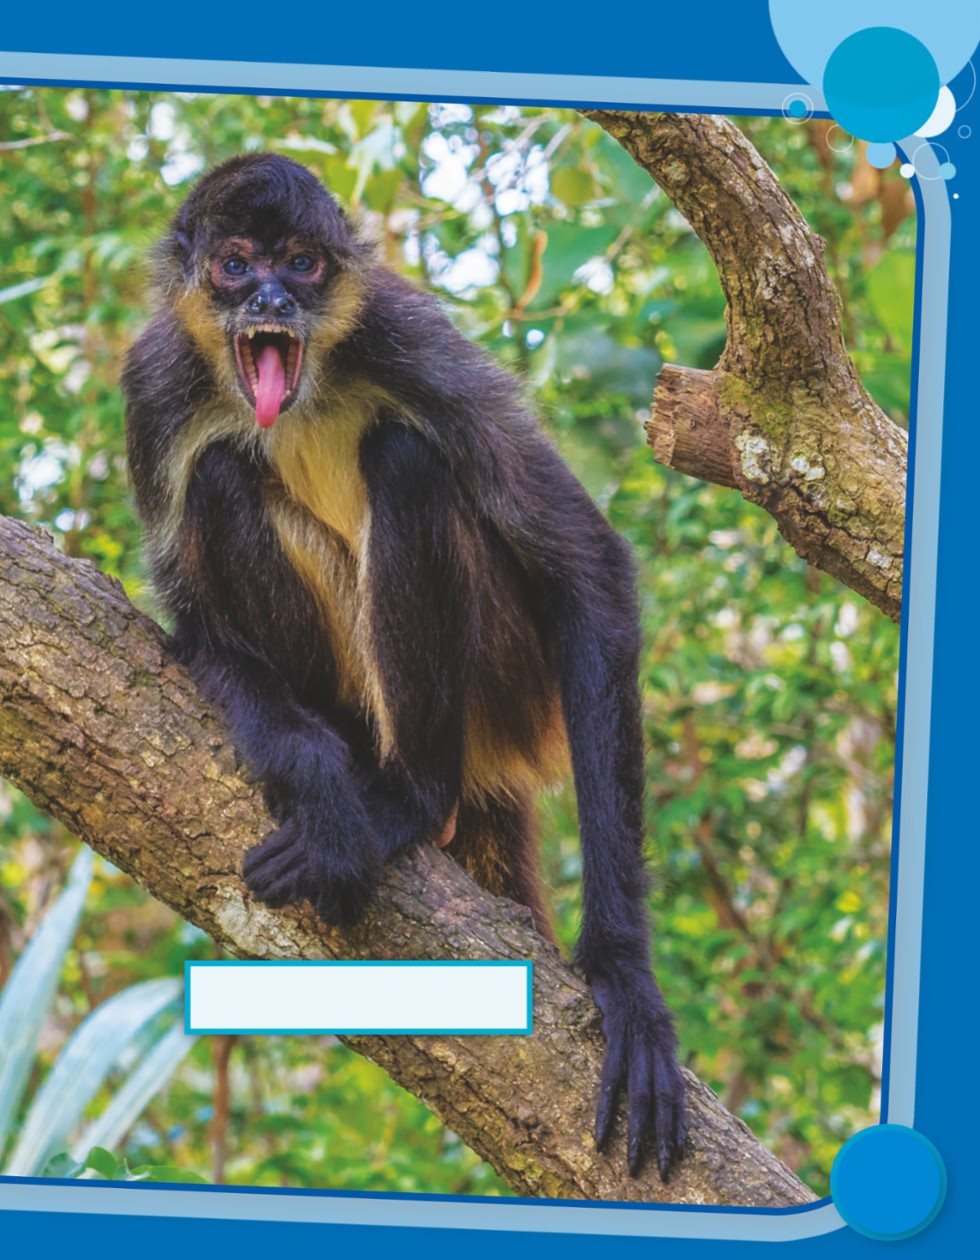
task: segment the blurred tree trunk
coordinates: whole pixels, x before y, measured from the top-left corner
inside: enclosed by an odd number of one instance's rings
[[[815,1197],[699,1081],[688,1075],[690,1146],[669,1187],[651,1170],[633,1180],[625,1170],[623,1134],[609,1157],[594,1152],[591,1131],[603,1046],[596,1010],[585,985],[534,931],[525,909],[481,891],[449,857],[433,848],[392,867],[365,922],[346,934],[324,928],[305,907],[273,911],[252,901],[239,876],[244,852],[272,827],[257,791],[244,782],[223,729],[168,653],[164,633],[129,604],[119,585],[89,562],[65,557],[42,533],[0,516],[0,772],[73,832],[235,956],[262,958],[533,958],[535,963],[535,1032],[531,1037],[359,1037],[343,1039],[425,1102],[521,1195],[554,1197],[779,1206],[807,1203]]]
[[[903,576],[907,434],[880,410],[861,383],[842,342],[840,300],[824,264],[823,247],[754,147],[733,123],[715,116],[587,110],[653,177],[704,242],[715,263],[727,301],[728,344],[717,366],[709,372],[666,364],[660,373],[647,432],[655,457],[666,466],[733,489],[771,513],[783,534],[805,560],[833,575],[897,621],[900,616]]]

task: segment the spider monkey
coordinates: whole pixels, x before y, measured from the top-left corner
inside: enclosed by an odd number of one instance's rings
[[[627,1093],[627,1159],[635,1175],[651,1145],[664,1181],[685,1143],[685,1106],[672,1022],[651,972],[642,831],[643,762],[638,673],[638,614],[632,557],[529,415],[515,380],[456,330],[433,298],[377,262],[328,191],[307,168],[273,153],[235,157],[207,173],[184,202],[154,254],[156,315],[128,353],[123,375],[129,468],[156,588],[173,619],[176,652],[228,722],[232,738],[263,784],[276,829],[245,858],[244,876],[253,896],[274,907],[308,898],[326,923],[351,923],[360,916],[385,864],[409,847],[437,840],[487,889],[529,906],[539,929],[550,936],[533,837],[532,795],[572,764],[584,858],[584,921],[576,953],[601,1012],[607,1048],[596,1116],[596,1145],[607,1145],[621,1092]]]

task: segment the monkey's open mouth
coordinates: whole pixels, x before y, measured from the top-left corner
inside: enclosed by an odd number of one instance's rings
[[[272,324],[255,325],[237,335],[234,342],[236,359],[241,384],[245,393],[254,406],[257,422],[262,429],[272,427],[282,410],[292,402],[299,382],[303,362],[304,346],[297,334],[287,328]]]

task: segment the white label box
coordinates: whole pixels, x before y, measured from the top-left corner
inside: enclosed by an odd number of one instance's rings
[[[529,961],[228,961],[189,961],[185,966],[185,1029],[192,1034],[239,1033],[504,1034],[525,1035],[532,1033],[533,964]]]

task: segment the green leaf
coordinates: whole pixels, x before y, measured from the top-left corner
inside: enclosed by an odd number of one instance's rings
[[[578,207],[594,199],[595,189],[593,178],[588,172],[579,167],[568,166],[556,170],[551,177],[551,189],[554,195],[568,205]]]
[[[81,1024],[62,1051],[34,1099],[21,1129],[20,1137],[5,1171],[9,1175],[31,1176],[37,1173],[77,1126],[86,1108],[125,1049],[179,996],[181,985],[177,979],[165,978],[142,983],[121,991],[100,1006]]]
[[[41,1176],[48,1178],[75,1179],[85,1170],[85,1165],[79,1163],[66,1153],[62,1152],[49,1159],[42,1171]]]
[[[896,251],[885,254],[868,274],[867,281],[869,303],[876,317],[895,342],[905,350],[912,346],[915,273],[915,258],[912,251]]]
[[[145,1165],[131,1169],[129,1180],[136,1180],[152,1182],[169,1182],[193,1184],[208,1184],[205,1179],[195,1172],[174,1166],[166,1165],[155,1166]]]
[[[13,1117],[20,1103],[36,1053],[40,1034],[55,995],[67,951],[74,936],[91,878],[92,853],[82,848],[73,864],[64,890],[44,918],[20,957],[0,995],[0,1155],[3,1150]]]
[[[85,1168],[94,1171],[107,1180],[113,1179],[117,1173],[119,1162],[109,1151],[99,1146],[94,1146],[88,1153],[83,1162]]]
[[[615,226],[607,224],[597,227],[583,227],[573,223],[558,223],[547,228],[547,245],[543,258],[543,282],[530,309],[544,309],[553,305],[563,291],[570,286],[578,269],[595,257],[602,255],[618,234]]]
[[[197,1039],[186,1034],[179,1022],[166,1032],[140,1062],[113,1096],[101,1115],[87,1127],[74,1145],[72,1152],[76,1158],[81,1158],[86,1150],[117,1147],[153,1097],[162,1090]]]
[[[45,287],[52,277],[42,277],[21,282],[0,290],[0,305],[34,293]]]

